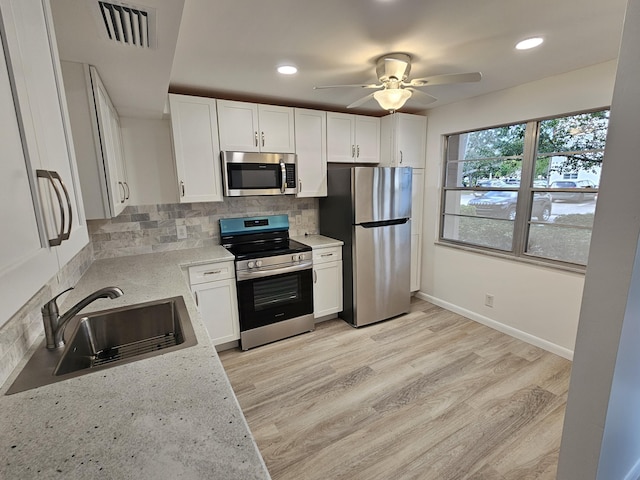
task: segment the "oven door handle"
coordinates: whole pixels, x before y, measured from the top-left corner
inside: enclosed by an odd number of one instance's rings
[[[281,193],[284,194],[286,189],[286,167],[284,162],[280,162],[281,174]]]
[[[312,261],[307,262],[301,262],[300,264],[283,267],[270,267],[260,268],[260,270],[255,270],[250,272],[244,271],[236,271],[237,281],[248,280],[263,277],[306,270],[310,270],[312,267]]]

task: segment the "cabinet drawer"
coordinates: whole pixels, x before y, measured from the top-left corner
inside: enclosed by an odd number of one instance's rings
[[[220,280],[225,279],[234,278],[235,275],[233,262],[223,262],[219,263],[212,263],[189,267],[189,280],[191,285]]]
[[[339,247],[333,247],[318,249],[313,249],[313,263],[316,264],[331,262],[341,260],[342,258],[342,247],[338,246]]]

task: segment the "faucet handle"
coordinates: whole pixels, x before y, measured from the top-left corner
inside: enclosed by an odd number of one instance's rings
[[[53,314],[58,312],[57,300],[60,296],[69,291],[74,289],[74,287],[69,287],[61,292],[43,305],[41,310],[44,315],[44,313]]]

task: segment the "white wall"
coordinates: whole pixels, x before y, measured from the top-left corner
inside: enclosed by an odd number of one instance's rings
[[[178,190],[172,151],[170,125],[168,120],[164,120],[122,117],[121,122],[124,154],[126,159],[128,180],[131,187],[131,205],[147,205],[171,203],[178,203]]]
[[[640,112],[640,0],[630,0],[627,7],[598,201],[594,224],[574,361],[565,418],[557,478],[561,480],[637,480],[640,476],[640,278],[640,217],[637,212],[640,201],[640,165],[638,161]]]
[[[584,279],[584,275],[518,262],[437,245],[443,160],[442,141],[445,134],[591,109],[610,105],[615,75],[616,61],[601,64],[434,109],[428,111],[427,163],[425,173],[425,201],[423,229],[423,257],[420,296],[473,319],[482,322],[571,359],[574,346]],[[494,308],[484,307],[485,293],[494,294]]]

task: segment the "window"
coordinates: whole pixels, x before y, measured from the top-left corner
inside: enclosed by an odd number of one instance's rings
[[[445,166],[440,237],[441,241],[497,251],[519,257],[533,257],[553,262],[586,265],[608,125],[609,111],[603,110],[446,136]]]

